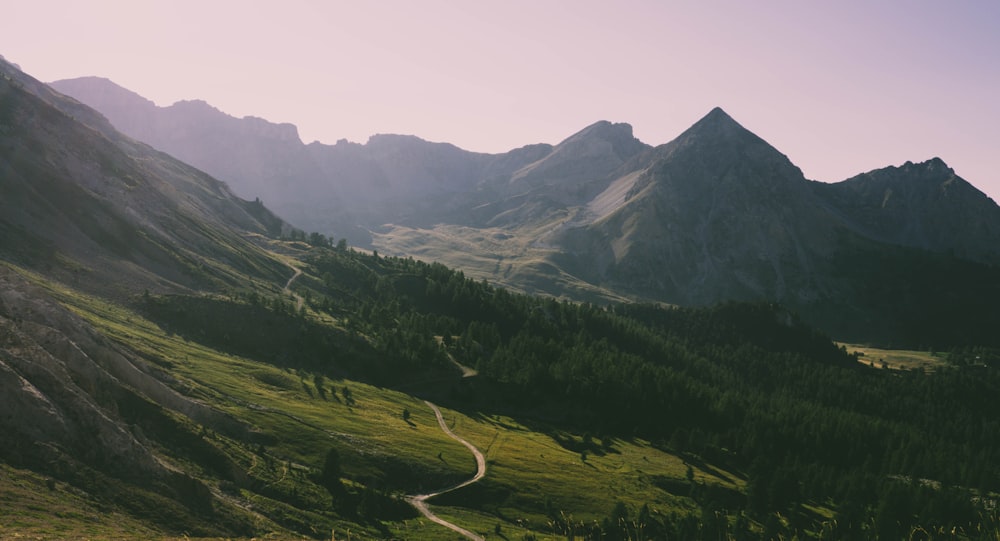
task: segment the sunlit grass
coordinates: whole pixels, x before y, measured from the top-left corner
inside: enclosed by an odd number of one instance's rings
[[[117,539],[154,537],[160,534],[139,521],[119,512],[110,509],[94,501],[84,492],[36,473],[15,468],[0,462],[0,539],[20,538],[29,539],[61,539],[66,538]]]
[[[241,419],[249,421],[263,432],[274,437],[274,453],[316,468],[332,445],[351,447],[369,455],[402,457],[416,467],[455,476],[472,475],[476,467],[465,448],[441,432],[432,413],[421,400],[406,394],[354,381],[323,379],[323,394],[317,388],[313,374],[294,371],[223,353],[176,335],[170,335],[139,314],[101,300],[60,290],[61,300],[110,338],[128,344],[140,354],[169,364],[169,371],[189,393]],[[343,395],[344,387],[349,389],[354,402],[349,405]],[[404,409],[411,412],[408,424],[403,418]]]
[[[860,363],[878,368],[883,367],[894,370],[922,370],[930,372],[940,369],[946,365],[945,358],[932,352],[908,350],[894,350],[870,347],[856,344],[838,343],[838,345],[846,348],[849,354],[860,353],[858,359]]]
[[[531,294],[537,293],[550,294],[559,291],[573,291],[577,297],[603,301],[625,301],[624,297],[579,279],[553,265],[550,259],[555,250],[535,241],[559,226],[557,222],[541,224],[530,230],[522,230],[516,236],[501,228],[479,229],[441,223],[430,228],[412,228],[395,225],[389,231],[373,234],[373,243],[377,249],[387,254],[412,256],[422,260],[438,262],[452,268],[461,269],[468,276],[477,280],[483,279],[511,290]]]
[[[499,516],[507,524],[520,524],[543,532],[549,519],[544,513],[546,506],[584,521],[599,520],[609,515],[617,501],[621,501],[634,511],[645,504],[661,512],[688,512],[694,509],[694,502],[687,498],[668,494],[652,482],[657,475],[678,480],[686,480],[688,464],[680,457],[654,448],[643,440],[627,441],[616,439],[603,451],[584,455],[561,446],[551,435],[533,430],[507,417],[473,418],[454,411],[443,410],[446,421],[453,430],[483,451],[487,458],[488,472],[480,487],[472,486],[430,502],[433,510],[443,516],[460,511],[435,503],[440,500],[451,504],[464,500],[477,501],[482,498],[482,507],[473,515],[495,517],[491,520],[457,524],[470,529],[493,528]],[[721,470],[708,471],[691,464],[694,482],[741,489],[745,484],[738,476]],[[559,433],[560,438],[581,441],[581,435]],[[485,509],[491,515],[481,515]]]

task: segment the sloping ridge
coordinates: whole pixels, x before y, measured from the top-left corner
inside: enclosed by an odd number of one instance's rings
[[[881,242],[953,255],[965,259],[993,264],[1000,264],[1000,209],[995,202],[959,176],[938,157],[919,163],[908,162],[898,167],[888,167],[861,174],[836,184],[815,183],[814,187],[858,232]]]
[[[372,136],[365,145],[342,140],[333,146],[319,143],[303,144],[293,124],[276,124],[255,117],[234,118],[199,100],[184,101],[165,107],[131,98],[133,94],[104,79],[84,78],[52,82],[53,87],[101,109],[122,132],[143,141],[229,183],[237,194],[248,199],[259,198],[298,228],[348,238],[352,244],[366,245],[370,240],[366,230],[387,222],[441,215],[440,211],[427,208],[447,202],[452,194],[470,189],[482,175],[506,168],[523,166],[523,161],[517,158],[506,164],[495,164],[490,155],[466,151],[446,143],[433,143],[411,136],[385,134]]]
[[[31,266],[43,266],[61,279],[103,294],[142,290],[174,290],[192,287],[213,289],[240,282],[248,275],[276,281],[284,278],[287,268],[255,245],[250,236],[280,233],[283,223],[258,203],[251,203],[235,197],[224,184],[191,167],[115,132],[101,116],[71,99],[54,92],[8,65],[2,65],[0,85],[0,161],[0,179],[6,195],[0,203],[0,237],[8,247],[3,256]],[[108,275],[119,276],[117,282],[104,279]]]

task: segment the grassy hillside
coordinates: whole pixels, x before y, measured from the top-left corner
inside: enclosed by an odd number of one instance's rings
[[[329,529],[352,530],[358,535],[375,537],[418,527],[428,530],[429,538],[439,538],[438,526],[416,520],[404,506],[384,502],[382,521],[360,516],[357,506],[368,490],[388,495],[447,485],[472,475],[475,466],[467,450],[441,433],[430,410],[416,396],[333,375],[341,362],[309,372],[296,357],[280,364],[225,353],[155,323],[132,309],[85,295],[34,276],[55,296],[113,341],[127,345],[153,369],[169,375],[170,386],[223,411],[247,426],[245,434],[234,434],[232,429],[194,424],[179,418],[180,427],[162,453],[178,467],[198,474],[216,496],[236,509],[253,509],[246,519],[256,528],[295,531],[316,537]],[[645,502],[659,502],[658,510],[684,512],[697,508],[685,492],[683,458],[652,448],[648,442],[607,439],[597,444],[588,436],[546,426],[530,427],[506,416],[467,415],[448,410],[446,417],[458,431],[488,453],[490,465],[489,481],[441,503],[460,506],[454,512],[480,531],[492,530],[496,523],[541,533],[549,529],[547,512],[562,511],[590,521],[608,515],[619,500],[637,509]],[[64,505],[73,510],[44,523],[23,518],[9,523],[10,531],[30,534],[60,531],[114,535],[116,525],[99,520],[95,530],[83,529],[82,520],[93,520],[84,506],[67,495]],[[336,449],[341,457],[345,490],[334,498],[315,482],[329,449]],[[121,530],[162,535],[180,533],[109,504],[104,504],[108,519],[122,513],[128,517]],[[695,480],[737,489],[743,481],[708,467],[695,469]],[[424,390],[438,388],[441,380],[456,381],[459,375],[445,370],[428,372]],[[14,495],[8,513],[26,517],[36,501]],[[249,309],[251,305],[216,297],[199,297],[185,301],[229,303],[232,310]],[[323,325],[314,314],[285,316],[299,324]],[[681,487],[679,496],[656,487],[670,478]],[[354,369],[362,377],[378,377],[378,366]],[[135,298],[140,309],[170,300]],[[151,438],[164,426],[141,426]],[[344,333],[336,324],[325,324],[332,334]],[[607,486],[619,486],[611,495],[601,491]],[[273,333],[287,344],[296,340]],[[266,322],[277,330],[288,324]]]
[[[536,227],[526,227],[516,235],[503,228],[474,228],[445,224],[416,228],[394,225],[372,236],[375,248],[389,255],[408,255],[427,261],[435,261],[463,271],[475,279],[484,279],[507,288],[529,294],[558,295],[576,300],[602,303],[625,301],[625,297],[610,290],[587,282],[561,268],[557,263],[559,251],[536,240],[561,227],[560,220],[553,220]]]

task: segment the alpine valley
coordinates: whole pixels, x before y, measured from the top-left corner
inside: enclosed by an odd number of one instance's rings
[[[654,148],[634,138],[629,125],[597,122],[554,146],[539,143],[492,156],[401,135],[376,135],[366,143],[302,144],[294,126],[228,116],[201,101],[160,107],[104,79],[88,78],[44,84],[0,59],[0,539],[681,539],[1000,539],[1000,349],[1000,209],[938,159],[872,171],[833,185],[809,181],[786,157],[717,108],[669,143]]]

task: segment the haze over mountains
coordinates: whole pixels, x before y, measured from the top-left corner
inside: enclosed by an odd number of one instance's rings
[[[100,110],[117,128],[225,180],[244,198],[258,197],[294,225],[390,253],[439,260],[476,276],[523,290],[586,300],[628,298],[701,306],[727,300],[765,300],[785,303],[832,333],[870,339],[875,332],[910,339],[916,336],[910,324],[900,323],[895,310],[921,302],[937,307],[936,294],[902,287],[885,273],[902,273],[902,284],[915,284],[931,262],[962,261],[959,272],[980,275],[1000,262],[1000,207],[936,158],[868,172],[833,185],[811,181],[785,156],[717,108],[671,142],[653,147],[634,138],[630,125],[597,122],[556,145],[536,144],[495,155],[467,152],[449,144],[428,142],[412,136],[376,135],[366,143],[301,144],[293,126],[273,124],[256,118],[235,119],[202,102],[182,102],[161,108],[105,79],[86,78],[54,82],[51,86]],[[958,298],[971,301],[996,288],[987,281],[962,277]],[[872,302],[871,289],[896,293],[893,302]],[[859,268],[872,253],[885,259],[875,268]]]
[[[146,145],[122,136],[102,116],[14,69],[5,69],[2,163],[4,190],[0,231],[5,246],[33,262],[49,261],[56,272],[66,272],[67,266],[54,263],[73,262],[75,281],[106,292],[127,284],[165,291],[233,282],[230,267],[277,276],[288,271],[286,267],[269,259],[247,239],[246,232],[279,234],[284,223],[261,206],[237,198],[225,184]],[[107,274],[117,275],[119,283],[107,282]]]
[[[501,155],[474,154],[407,136],[378,136],[365,145],[303,146],[254,119],[258,158],[282,141],[297,153],[317,152],[316,168],[344,169],[365,194],[326,191],[318,178],[304,208],[355,206],[353,215],[395,221],[371,230],[373,246],[462,264],[472,274],[584,300],[630,297],[697,304],[722,299],[780,300],[837,335],[955,349],[945,354],[924,353],[919,370],[872,368],[779,305],[757,302],[688,309],[625,303],[602,306],[513,293],[441,265],[285,238],[290,226],[259,202],[240,199],[223,181],[116,131],[104,116],[0,61],[0,464],[0,536],[54,538],[289,538],[436,539],[449,535],[406,503],[434,488],[458,484],[480,469],[466,446],[483,450],[489,470],[480,482],[434,500],[432,506],[477,538],[703,539],[754,538],[910,539],[922,533],[974,532],[993,539],[1000,530],[994,504],[1000,496],[1000,411],[993,407],[1000,385],[1000,274],[994,261],[996,205],[936,160],[873,172],[835,186],[813,183],[776,150],[717,108],[673,141],[657,148],[638,142],[627,124],[597,122],[557,145],[534,145]],[[200,142],[221,154],[245,150],[222,128]],[[244,123],[197,104],[223,126]],[[441,429],[452,426],[465,440],[459,444]]]

